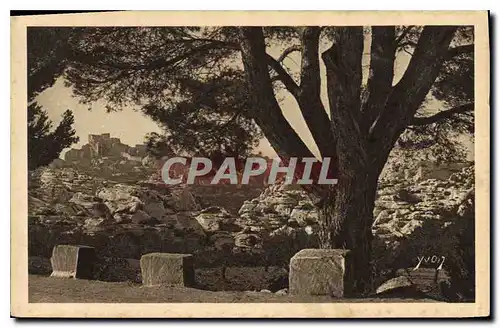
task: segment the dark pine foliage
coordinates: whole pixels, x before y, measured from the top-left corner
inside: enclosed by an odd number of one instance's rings
[[[28,109],[28,169],[32,170],[38,167],[47,165],[59,156],[62,150],[79,141],[72,127],[74,120],[73,113],[69,109],[63,113],[61,123],[52,131],[53,123],[49,120],[48,116],[41,106],[36,103],[35,98],[44,90],[52,86],[58,77],[62,75],[66,65],[68,39],[72,33],[72,28],[59,28],[29,27],[27,33],[28,97],[29,104]]]
[[[52,130],[53,123],[49,120],[46,112],[36,103],[32,103],[28,108],[28,169],[32,170],[38,167],[50,164],[54,159],[58,158],[62,150],[70,146],[74,143],[78,142],[79,138],[75,136],[75,131],[72,127],[74,120],[72,112],[68,110],[63,113],[61,122],[56,128]]]

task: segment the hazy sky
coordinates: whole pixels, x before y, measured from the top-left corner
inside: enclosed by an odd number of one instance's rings
[[[74,128],[80,139],[79,143],[72,146],[77,149],[88,142],[88,134],[94,134],[109,133],[114,137],[120,138],[122,142],[129,145],[133,145],[143,142],[145,134],[149,132],[161,132],[160,128],[151,120],[141,113],[130,108],[124,110],[119,112],[107,113],[104,107],[104,103],[97,102],[92,105],[89,112],[89,105],[84,105],[79,103],[77,98],[72,97],[72,90],[64,86],[63,78],[59,78],[52,88],[47,89],[37,97],[37,100],[47,111],[51,120],[56,124],[61,120],[61,116],[64,111],[68,109],[72,110],[75,118]]]
[[[64,86],[63,79],[59,78],[53,87],[46,90],[37,97],[37,101],[46,109],[51,120],[56,124],[60,121],[62,113],[69,108],[73,111],[75,119],[74,129],[80,138],[80,142],[72,147],[79,148],[88,142],[88,134],[110,133],[114,137],[119,137],[124,144],[132,145],[143,142],[145,134],[152,132],[161,132],[160,128],[146,116],[132,108],[127,108],[120,112],[106,113],[103,103],[95,102],[89,112],[89,106],[80,104],[77,99],[72,97],[72,90]],[[308,146],[314,154],[318,154],[318,151],[303,119],[294,98],[285,92],[278,96],[285,96],[281,104],[282,110],[286,118]],[[407,54],[397,55],[395,66],[395,83],[399,80],[407,66],[410,58]],[[370,39],[365,37],[365,54],[363,60],[364,76],[367,80],[369,60],[369,49]],[[283,61],[285,65],[293,70],[300,66],[300,57],[296,54]],[[265,138],[257,148],[265,155],[274,157],[275,153]],[[271,55],[278,57],[283,48],[277,47],[268,50]],[[328,103],[326,95],[326,87],[322,84],[322,98],[326,107]],[[325,70],[322,64],[321,69],[321,75],[325,77]],[[439,103],[431,102],[430,106],[435,106],[438,110]]]

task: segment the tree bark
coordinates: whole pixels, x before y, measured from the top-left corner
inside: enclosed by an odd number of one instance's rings
[[[367,86],[367,97],[366,102],[362,105],[364,132],[368,132],[372,124],[384,107],[388,96],[391,92],[394,73],[394,63],[396,55],[396,46],[394,41],[395,37],[395,26],[374,26],[372,29],[372,41],[370,55],[370,71]]]
[[[319,27],[307,27],[303,29],[301,37],[302,41],[301,71],[300,78],[300,93],[295,97],[298,103],[303,117],[320,152],[322,157],[336,157],[335,145],[336,143],[331,126],[329,117],[321,100],[321,81],[319,55],[319,38],[321,30]]]
[[[322,248],[349,249],[352,253],[353,269],[351,278],[353,283],[353,292],[361,296],[367,294],[371,290],[372,273],[370,260],[371,254],[373,210],[378,177],[381,170],[371,164],[373,159],[367,156],[369,145],[363,119],[360,96],[362,75],[361,70],[361,59],[363,51],[363,36],[362,27],[338,28],[336,43],[322,55],[326,67],[327,89],[333,129],[336,140],[336,149],[338,160],[338,183],[319,209],[322,233],[320,239]]]
[[[377,182],[380,172],[372,168],[359,167],[354,170],[352,175],[343,174],[344,170],[340,169],[339,181],[334,190],[319,207],[320,235],[320,247],[324,249],[346,249],[352,252],[354,268],[351,278],[354,282],[354,292],[361,296],[371,292],[372,282],[371,257],[371,246],[373,237],[371,229],[373,218],[373,212],[377,186]]]

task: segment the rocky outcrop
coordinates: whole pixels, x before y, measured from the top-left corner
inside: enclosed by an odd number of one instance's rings
[[[456,217],[459,206],[463,203],[464,199],[474,185],[474,166],[464,167],[460,172],[452,174],[445,180],[430,179],[415,183],[404,181],[396,181],[392,183],[383,185],[379,188],[375,205],[373,229],[375,235],[383,239],[392,240],[406,236],[411,235],[416,228],[421,227],[425,220],[438,220],[443,226],[450,223]]]
[[[196,217],[197,222],[202,226],[204,230],[208,232],[225,231],[233,229],[240,230],[234,223],[234,219],[225,209],[218,207],[213,206],[202,210]]]
[[[148,181],[132,185],[90,176],[73,168],[53,169],[47,168],[30,173],[30,184],[28,202],[30,255],[49,255],[53,246],[57,244],[83,244],[94,246],[98,252],[104,252],[104,256],[119,256],[131,258],[138,258],[147,250],[193,251],[204,246],[206,236],[205,231],[195,219],[191,211],[198,208],[195,204],[179,200],[179,197],[187,197],[187,191],[177,190]],[[194,196],[189,197],[193,202]],[[181,202],[182,208],[177,207]]]
[[[474,186],[474,166],[469,166],[456,173],[452,174],[445,180],[430,179],[415,183],[402,180],[398,180],[382,184],[377,193],[377,198],[375,204],[373,228],[375,235],[384,238],[402,237],[411,234],[415,228],[421,226],[421,222],[427,220],[440,220],[445,221],[453,218],[456,214],[459,206],[463,206],[461,211],[465,211],[464,198]],[[317,226],[318,214],[312,202],[305,191],[301,190],[299,186],[283,185],[274,185],[269,187],[257,198],[245,202],[239,212],[238,224],[253,232],[270,231],[274,234],[291,229],[302,229],[308,226],[308,231],[314,231]]]
[[[400,257],[392,251],[408,240],[418,237],[430,224],[441,230],[455,222],[458,218],[467,214],[473,215],[474,207],[471,192],[474,188],[474,166],[467,166],[449,175],[444,180],[428,179],[417,182],[399,179],[385,180],[380,183],[375,204],[373,228],[376,257],[384,266],[391,266],[388,262]],[[274,254],[285,248],[298,249],[317,246],[318,214],[306,192],[296,186],[279,184],[268,187],[259,197],[245,202],[239,211],[239,216],[235,221],[246,233],[255,236],[254,240],[262,240],[259,247],[275,248]],[[418,254],[408,259],[411,263]],[[286,258],[288,254],[281,256]]]
[[[46,168],[29,173],[29,255],[49,257],[55,244],[80,244],[94,246],[100,257],[115,257],[137,259],[144,254],[154,252],[193,253],[196,261],[203,260],[210,266],[236,261],[242,265],[278,265],[286,267],[291,257],[301,249],[318,247],[318,215],[312,201],[300,186],[279,184],[269,186],[258,196],[234,207],[231,212],[219,206],[201,206],[189,187],[167,186],[159,181],[158,176],[145,171],[133,177],[134,183],[128,181],[131,177],[124,173],[110,176],[96,173],[97,167],[93,170],[78,168]],[[460,220],[474,217],[474,166],[468,166],[441,176],[446,179],[402,179],[395,175],[381,178],[376,198],[373,223],[375,268],[385,278],[380,283],[393,277],[386,272],[409,267],[423,248],[435,243],[433,250],[454,249],[458,243],[470,243],[469,239],[452,241],[447,246],[437,242],[455,238],[455,230],[467,230],[467,228],[454,228]],[[229,191],[218,198],[230,199]]]
[[[239,225],[253,232],[267,232],[271,236],[280,234],[278,231],[288,230],[288,228],[302,230],[306,227],[313,226],[317,224],[318,215],[307,193],[300,188],[300,186],[294,185],[277,184],[269,187],[258,197],[252,200],[245,202],[239,211],[239,217],[237,221]]]

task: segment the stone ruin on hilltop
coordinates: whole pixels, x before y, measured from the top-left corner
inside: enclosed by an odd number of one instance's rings
[[[52,169],[61,169],[74,168],[91,176],[100,177],[113,181],[116,180],[122,182],[135,182],[146,179],[156,172],[158,167],[157,161],[147,154],[147,144],[138,144],[131,146],[122,143],[120,139],[113,137],[108,133],[98,135],[89,134],[88,143],[84,145],[79,149],[73,148],[67,151],[64,155],[64,160],[59,158],[55,159],[48,167]]]
[[[93,159],[106,157],[117,158],[124,157],[128,159],[140,159],[146,156],[147,145],[143,144],[138,144],[133,147],[122,143],[119,138],[111,137],[109,133],[98,135],[89,134],[87,144],[83,145],[81,149],[75,149],[73,148],[66,152],[63,159],[68,162],[91,160]]]

